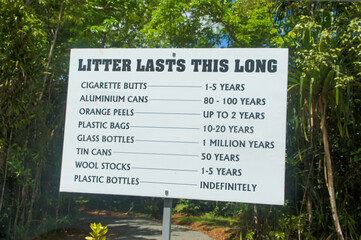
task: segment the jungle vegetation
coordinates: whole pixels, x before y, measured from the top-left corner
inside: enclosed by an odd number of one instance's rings
[[[71,225],[84,201],[88,207],[125,211],[132,209],[157,215],[162,202],[158,199],[72,194],[59,193],[59,184],[70,49],[75,48],[251,48],[289,48],[288,106],[287,127],[286,189],[286,206],[272,206],[245,204],[179,200],[175,209],[192,214],[211,213],[215,216],[230,216],[236,218],[239,225],[238,235],[249,236],[255,239],[361,239],[361,71],[361,2],[234,0],[0,0],[0,217],[0,237],[7,239],[22,239],[56,228]]]

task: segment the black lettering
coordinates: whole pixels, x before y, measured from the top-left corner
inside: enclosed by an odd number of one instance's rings
[[[147,62],[145,70],[147,72],[154,72],[155,68],[154,70],[154,64],[153,59],[148,59]]]
[[[164,71],[164,60],[162,59],[157,59],[156,62],[156,70],[157,72],[161,72]]]
[[[101,64],[102,60],[100,59],[93,59],[93,62],[91,63],[95,64],[94,72],[95,71],[99,71],[99,64]]]
[[[83,59],[79,59],[78,71],[85,71],[86,70],[86,66],[84,65],[83,64]]]
[[[131,69],[131,60],[129,59],[123,59],[123,64],[122,68],[123,67],[122,71],[129,71],[130,73]]]
[[[268,61],[267,68],[268,72],[269,72],[273,73],[277,71],[277,60],[273,59],[272,59]]]
[[[87,71],[91,71],[91,59],[87,59]]]
[[[245,61],[245,71],[248,72],[253,72],[255,67],[255,65],[254,60],[250,59],[249,59]]]
[[[195,72],[199,72],[198,66],[201,65],[201,60],[199,59],[192,59],[191,61],[191,65],[194,65],[194,67],[193,71]]]
[[[229,69],[228,65],[228,61],[227,59],[224,59],[220,60],[220,72],[227,72]]]
[[[213,62],[213,72],[218,72],[218,59],[214,59]]]
[[[266,61],[265,59],[261,60],[257,59],[256,62],[256,72],[265,72],[266,68]]]
[[[112,71],[121,71],[121,67],[119,66],[121,62],[121,59],[113,59],[113,66]]]
[[[185,59],[180,59],[178,60],[177,61],[177,71],[180,72],[184,72],[185,70],[185,61],[186,63]]]
[[[235,61],[235,72],[243,72],[244,71],[244,67],[242,66],[240,66],[240,61],[241,60],[237,59]]]
[[[103,59],[102,64],[105,64],[104,71],[109,71],[109,64],[112,64],[112,59]]]
[[[212,60],[210,59],[206,60],[208,59],[204,59],[203,61],[202,72],[212,72]]]
[[[173,72],[173,65],[177,64],[176,63],[176,60],[174,59],[166,59],[166,65],[168,65],[168,72]]]
[[[141,59],[137,59],[137,67],[136,71],[144,72],[145,68],[145,66],[141,64],[142,62],[142,60]]]

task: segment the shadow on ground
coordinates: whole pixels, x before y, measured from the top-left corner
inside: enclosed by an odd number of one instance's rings
[[[162,223],[160,222],[126,215],[116,216],[83,214],[78,223],[74,228],[83,233],[78,239],[84,239],[84,232],[90,232],[90,223],[102,223],[102,225],[108,226],[108,230],[107,239],[112,240],[125,239],[132,240],[151,239],[155,240],[162,239]],[[204,234],[200,232],[191,230],[185,227],[172,224],[172,229],[171,240],[187,240],[191,239],[204,240],[210,240],[213,239]],[[69,239],[76,239],[75,236],[70,234]]]

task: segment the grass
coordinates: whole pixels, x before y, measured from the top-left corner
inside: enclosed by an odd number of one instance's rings
[[[205,215],[197,216],[187,216],[175,217],[176,221],[180,224],[188,224],[197,222],[205,224],[209,226],[220,227],[227,227],[231,228],[237,225],[237,220],[233,218],[227,218],[219,216],[215,216],[208,214],[203,214]]]
[[[211,214],[205,214],[198,216],[189,215],[183,214],[174,214],[172,218],[174,223],[185,226],[191,229],[203,232],[214,239],[218,240],[233,239],[233,235],[234,237],[238,231],[238,222],[236,218],[227,217],[215,216]]]

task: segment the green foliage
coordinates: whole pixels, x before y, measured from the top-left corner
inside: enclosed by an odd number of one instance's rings
[[[20,239],[72,223],[78,209],[104,208],[108,210],[142,212],[159,219],[163,203],[161,199],[105,196],[91,196],[63,194],[58,193],[66,91],[70,48],[115,47],[123,48],[170,47],[288,47],[290,51],[287,136],[286,185],[286,207],[274,207],[232,203],[180,200],[175,207],[176,212],[191,214],[201,217],[210,224],[228,224],[226,219],[236,219],[240,237],[248,239],[325,239],[334,233],[328,193],[325,181],[323,160],[325,156],[320,128],[321,112],[320,102],[325,105],[328,139],[331,152],[336,193],[335,198],[341,225],[347,239],[359,239],[361,234],[360,195],[361,173],[361,110],[361,58],[361,5],[357,2],[278,1],[204,0],[148,0],[140,1],[132,0],[116,1],[94,0],[67,1],[45,0],[40,1],[0,0],[0,180],[0,237],[8,239]]]
[[[283,232],[279,232],[271,231],[269,235],[274,239],[280,240],[284,240],[285,238],[285,234]]]
[[[255,233],[253,232],[248,232],[245,236],[245,240],[254,240],[254,237],[253,237]],[[243,240],[243,235],[244,234],[240,233],[240,238],[238,239]]]
[[[169,0],[159,1],[152,12],[151,19],[140,32],[145,45],[149,47],[212,47],[219,42],[220,34],[215,23],[212,22],[209,18],[199,11],[198,1],[184,0],[179,1]]]
[[[152,217],[159,218],[157,219],[161,218],[163,202],[162,199],[150,198],[152,199],[148,199],[142,202],[141,207],[144,210],[142,211]]]
[[[207,213],[213,216],[233,217],[234,215],[239,213],[243,211],[244,206],[242,204],[227,202],[218,202],[200,201],[194,200],[180,199],[177,203],[174,209],[175,212],[180,213],[184,213],[191,214],[196,216],[201,215],[205,213]]]
[[[90,226],[92,230],[92,232],[90,232],[91,237],[89,237],[89,236],[84,239],[89,240],[106,240],[106,236],[105,236],[108,231],[108,230],[107,226],[102,226],[102,224],[101,223],[95,224],[97,223],[92,223]]]
[[[355,72],[360,70],[360,50],[354,47],[360,45],[360,22],[356,15],[360,12],[359,4],[329,4],[331,3],[301,5],[297,3],[291,4],[279,4],[279,23],[284,34],[285,45],[292,47],[289,83],[289,135],[288,139],[290,148],[294,155],[292,168],[297,171],[290,176],[302,186],[302,195],[300,208],[299,219],[307,219],[304,224],[297,226],[299,232],[305,236],[320,234],[319,237],[323,238],[325,233],[329,231],[329,226],[333,225],[329,199],[335,198],[335,203],[332,207],[338,206],[338,211],[341,221],[341,228],[347,229],[345,235],[351,236],[350,232],[354,232],[355,226],[349,221],[342,221],[343,215],[347,215],[351,209],[346,210],[345,205],[341,200],[346,198],[352,202],[353,196],[345,194],[346,189],[353,189],[353,184],[345,184],[343,179],[346,175],[356,177],[352,174],[354,166],[344,163],[350,161],[348,154],[342,154],[344,143],[350,141],[349,126],[357,137],[361,130],[359,126],[354,124],[355,114],[359,115],[358,111],[360,95],[356,93],[359,88],[359,78]],[[325,176],[326,169],[323,164],[326,151],[323,144],[329,142],[332,157],[333,177],[337,194],[327,196],[327,187],[331,178]],[[327,128],[327,135],[321,131],[322,119],[326,119],[322,125]],[[358,176],[354,181],[359,182]],[[302,216],[307,212],[307,217]],[[348,222],[353,226],[348,226]],[[349,153],[350,149],[345,151]]]
[[[238,220],[233,217],[229,217],[227,218],[219,216],[215,216],[211,214],[207,213],[206,213],[199,216],[186,216],[178,218],[177,217],[177,221],[181,224],[187,224],[196,222],[199,223],[209,226],[224,227],[232,228],[237,225],[237,221]]]
[[[188,213],[194,215],[198,213],[200,213],[200,208],[201,208],[200,204],[198,204],[193,201],[184,199],[180,199],[174,210],[178,213]]]

